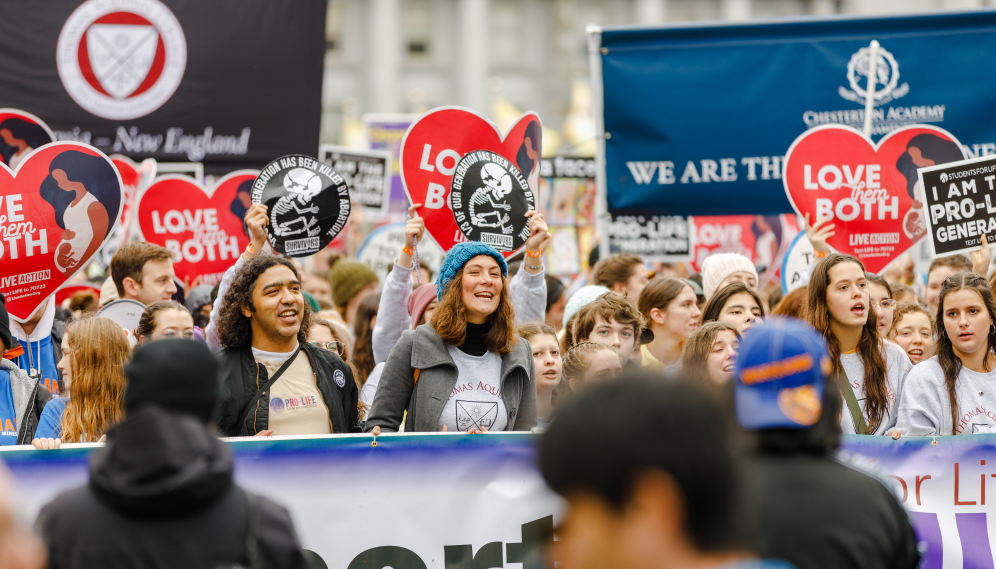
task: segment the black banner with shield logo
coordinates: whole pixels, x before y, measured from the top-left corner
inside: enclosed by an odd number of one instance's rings
[[[166,162],[204,162],[206,173],[223,173],[242,168],[260,168],[277,156],[314,152],[319,137],[326,1],[215,0],[208,2],[186,2],[178,0],[47,0],[43,3],[18,0],[0,0],[0,107],[18,108],[36,115],[51,127],[58,140],[73,140],[90,144],[108,154],[123,154],[137,161],[149,157]]]

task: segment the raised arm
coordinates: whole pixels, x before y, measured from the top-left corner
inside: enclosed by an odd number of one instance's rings
[[[526,243],[526,255],[517,273],[509,280],[509,292],[515,313],[515,324],[519,325],[529,322],[541,322],[545,320],[546,304],[546,288],[545,271],[542,262],[542,254],[552,239],[547,227],[543,214],[535,211],[530,211],[525,214],[529,219],[530,235]]]
[[[268,222],[266,206],[261,204],[253,204],[246,213],[245,221],[250,231],[251,241],[249,246],[230,268],[226,270],[220,283],[217,297],[213,303],[208,326],[205,332],[205,338],[208,346],[212,353],[220,352],[223,348],[220,342],[216,324],[225,294],[230,286],[235,274],[241,269],[244,264],[254,256],[269,248],[264,227]]]
[[[406,222],[405,235],[405,243],[396,260],[394,267],[387,277],[381,295],[378,311],[378,317],[372,332],[372,345],[375,364],[386,361],[391,351],[403,332],[411,328],[411,319],[407,309],[407,303],[412,290],[411,275],[414,265],[413,255],[415,246],[414,239],[421,241],[424,234],[424,221],[415,211],[422,204],[414,204],[409,209],[410,219]]]

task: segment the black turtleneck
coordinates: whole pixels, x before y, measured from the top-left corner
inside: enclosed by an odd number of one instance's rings
[[[468,355],[478,357],[482,356],[488,351],[483,340],[487,331],[487,324],[475,324],[468,322],[466,329],[466,335],[464,343],[457,348]]]

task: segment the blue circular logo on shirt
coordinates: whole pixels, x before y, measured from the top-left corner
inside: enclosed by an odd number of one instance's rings
[[[271,398],[270,403],[270,411],[278,414],[283,412],[285,408],[284,402],[282,398],[276,397],[278,398]]]
[[[336,384],[339,388],[343,388],[345,385],[345,377],[342,371],[337,369],[334,373],[334,380]]]

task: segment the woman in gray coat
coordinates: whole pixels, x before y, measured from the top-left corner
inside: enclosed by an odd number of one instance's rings
[[[455,245],[448,253],[438,273],[436,285],[439,304],[430,323],[403,333],[386,362],[365,428],[374,433],[398,431],[403,421],[407,432],[461,431],[473,433],[491,431],[527,431],[536,425],[535,373],[529,343],[514,335],[514,316],[507,285],[507,266],[502,256],[494,249],[477,241]]]

